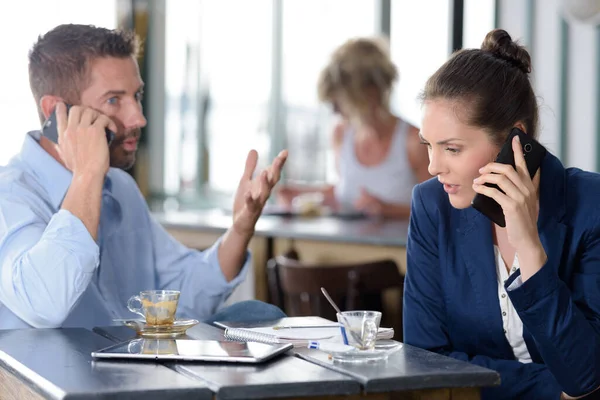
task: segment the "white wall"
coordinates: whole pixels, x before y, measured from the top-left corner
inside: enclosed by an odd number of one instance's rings
[[[398,1],[393,3],[391,10],[391,57],[399,70],[399,80],[392,95],[392,109],[397,112],[399,116],[416,126],[420,126],[421,118],[421,111],[420,104],[417,99],[427,80],[448,58],[449,40],[448,42],[450,4],[449,0],[419,0],[417,1]]]
[[[560,88],[559,75],[560,53],[560,20],[557,12],[559,0],[546,0],[546,7],[536,7],[533,24],[535,28],[533,34],[533,44],[526,44],[533,48],[533,80],[540,108],[540,140],[553,154],[560,155]]]
[[[507,30],[514,38],[512,39],[521,38],[524,42],[527,30],[527,21],[526,8],[527,0],[497,0],[499,3],[499,14],[498,19],[500,28]]]
[[[596,165],[596,119],[595,115],[598,108],[596,97],[596,87],[597,73],[595,69],[596,48],[595,29],[589,26],[571,22],[568,58],[569,65],[568,108],[568,124],[567,129],[568,145],[567,164],[589,170],[594,170]]]
[[[540,113],[541,141],[556,155],[560,155],[560,125],[561,121],[560,74],[561,57],[567,57],[568,68],[567,85],[568,104],[566,106],[567,120],[566,134],[568,151],[563,162],[568,166],[574,166],[589,170],[596,170],[596,142],[597,138],[596,115],[599,106],[596,93],[598,74],[596,67],[597,50],[596,27],[569,19],[569,32],[568,51],[564,55],[561,48],[560,25],[561,17],[560,0],[534,0],[534,13],[531,27],[526,11],[527,0],[498,0],[500,9],[499,20],[499,27],[507,30],[515,39],[520,38],[525,42],[527,30],[532,29],[533,43],[525,43],[530,48],[533,55],[533,63],[534,73],[532,77],[541,108]]]

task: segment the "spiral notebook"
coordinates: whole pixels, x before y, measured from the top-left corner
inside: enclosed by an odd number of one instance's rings
[[[340,325],[336,322],[331,321],[318,317],[292,317],[271,321],[264,321],[253,323],[219,322],[215,322],[215,325],[225,328],[224,336],[228,340],[247,342],[248,341],[272,344],[291,343],[295,345],[305,345],[308,341],[325,340],[333,340],[337,337],[341,337]],[[378,339],[391,339],[394,334],[393,328],[379,328]]]

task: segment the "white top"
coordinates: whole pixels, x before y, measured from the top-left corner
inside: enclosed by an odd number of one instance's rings
[[[406,140],[409,126],[405,121],[399,120],[393,135],[389,152],[385,160],[374,166],[363,166],[356,157],[354,140],[355,134],[354,130],[348,129],[344,134],[340,151],[339,166],[340,179],[335,187],[335,196],[337,201],[344,206],[351,207],[359,197],[361,187],[365,188],[368,192],[385,202],[396,204],[410,204],[412,189],[417,182],[407,156]]]
[[[509,277],[506,267],[499,250],[498,246],[494,246],[496,261],[498,288],[498,294],[502,316],[504,332],[507,340],[511,346],[514,354],[517,360],[523,363],[531,363],[532,361],[523,337],[523,324],[511,301],[508,296],[504,287],[504,283]],[[519,263],[517,253],[515,256],[510,272],[511,274],[515,272],[519,269]],[[521,280],[517,279],[508,287],[511,290],[520,285]]]

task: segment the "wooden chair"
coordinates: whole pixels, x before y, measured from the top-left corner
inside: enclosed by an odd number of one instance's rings
[[[352,310],[365,309],[383,311],[382,326],[394,327],[396,340],[402,340],[402,301],[404,278],[399,272],[397,264],[391,260],[385,260],[363,263],[328,265],[305,264],[293,257],[279,256],[268,261],[267,269],[271,302],[286,311],[289,316],[304,316],[315,315],[336,321],[335,312],[323,295],[320,288],[324,287],[342,310]],[[400,302],[395,308],[396,312],[383,309],[382,292],[390,289],[398,289]]]

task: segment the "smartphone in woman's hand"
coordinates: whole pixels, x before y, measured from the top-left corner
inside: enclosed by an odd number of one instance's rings
[[[495,161],[497,163],[508,164],[515,168],[514,151],[513,153],[512,142],[514,137],[519,136],[528,170],[529,174],[532,179],[539,168],[547,150],[531,136],[517,128],[513,128],[506,141],[502,147]],[[477,193],[472,202],[472,206],[477,210],[489,218],[493,222],[502,227],[506,226],[503,210],[499,204],[493,199],[487,196]],[[503,192],[497,185],[489,183],[485,183],[486,186],[495,188]]]

